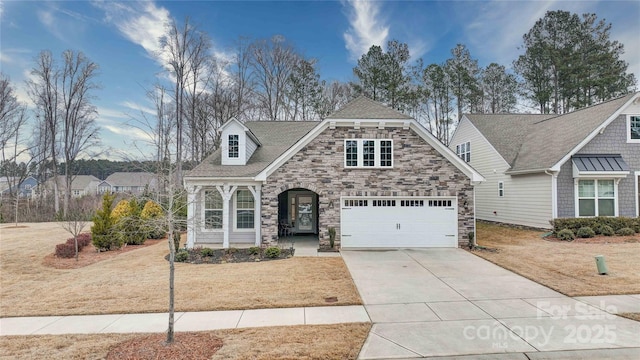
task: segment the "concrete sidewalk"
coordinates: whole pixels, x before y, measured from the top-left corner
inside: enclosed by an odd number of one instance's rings
[[[285,308],[198,312],[175,312],[175,332],[181,332],[256,327],[291,325],[306,325],[329,324],[359,322],[370,322],[369,316],[363,306],[336,306]],[[21,335],[123,333],[143,333],[166,332],[168,325],[168,313],[149,313],[145,314],[120,314],[98,315],[31,317],[0,318],[0,336]]]
[[[359,354],[359,359],[408,359],[437,357],[495,359],[523,359],[525,355],[531,358],[569,359],[598,358],[640,358],[640,323],[613,315],[622,312],[640,312],[640,295],[570,298],[473,255],[461,249],[390,250],[388,251],[343,251],[342,255],[362,298],[373,325],[369,335]]]

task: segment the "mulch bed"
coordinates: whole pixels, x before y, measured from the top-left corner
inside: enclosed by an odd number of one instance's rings
[[[186,249],[190,257],[184,262],[194,264],[218,264],[231,263],[254,262],[277,260],[291,258],[296,250],[291,248],[280,249],[280,255],[277,257],[269,257],[265,255],[266,249],[259,249],[257,254],[253,253],[257,250],[247,248],[211,249],[206,250],[213,254],[209,256],[202,255],[203,248]],[[168,260],[168,255],[164,258]]]
[[[108,353],[106,359],[111,360],[119,359],[138,360],[175,359],[182,360],[204,360],[209,359],[221,348],[223,344],[222,340],[212,334],[195,332],[189,333],[174,333],[174,341],[171,345],[166,344],[166,334],[162,333],[137,337],[118,344],[111,349]]]
[[[592,238],[577,238],[572,241],[564,241],[552,236],[545,237],[544,240],[555,242],[570,242],[580,244],[610,244],[631,243],[635,243],[639,242],[640,235],[636,234],[635,236],[606,236],[598,235]]]
[[[160,242],[166,242],[166,239],[149,239],[142,245],[128,245],[115,250],[98,252],[94,246],[90,244],[83,249],[78,254],[78,261],[74,258],[62,258],[58,257],[53,253],[45,256],[42,262],[44,266],[60,269],[73,269],[80,268],[108,259],[130,251],[154,245]]]

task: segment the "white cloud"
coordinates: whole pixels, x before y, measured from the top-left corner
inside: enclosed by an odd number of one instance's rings
[[[620,57],[629,64],[627,72],[635,74],[636,79],[640,79],[640,41],[638,41],[638,27],[637,24],[634,28],[626,29],[624,31],[612,36],[612,38],[621,42],[624,46],[625,53]]]
[[[382,2],[377,2],[358,0],[351,0],[346,2],[346,6],[350,8],[349,20],[350,26],[343,35],[346,47],[349,52],[352,59],[357,59],[363,54],[365,54],[372,45],[384,46],[387,40],[389,33],[389,27],[379,15]]]
[[[159,7],[153,2],[129,2],[125,3],[106,1],[97,1],[92,4],[105,12],[105,21],[114,25],[123,36],[132,42],[144,48],[150,57],[157,60],[161,49],[161,45],[160,38],[166,34],[166,26],[171,20],[169,11],[163,7]]]
[[[133,140],[140,140],[150,142],[153,140],[152,134],[149,133],[137,128],[128,126],[103,125],[102,124],[102,128],[103,128],[117,135],[127,137]]]
[[[123,106],[136,111],[146,113],[154,116],[157,114],[155,110],[151,108],[144,106],[134,102],[129,101],[125,101],[120,104]]]

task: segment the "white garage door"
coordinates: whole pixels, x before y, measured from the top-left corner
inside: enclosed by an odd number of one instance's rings
[[[455,197],[445,197],[379,198],[350,197],[341,199],[341,247],[346,248],[387,248],[410,247],[457,247],[457,209]]]

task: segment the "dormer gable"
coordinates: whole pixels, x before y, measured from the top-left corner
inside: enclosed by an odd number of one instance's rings
[[[260,143],[253,133],[243,124],[235,118],[230,118],[221,128],[222,133],[221,136],[221,161],[222,165],[246,165],[251,156],[260,144]]]

